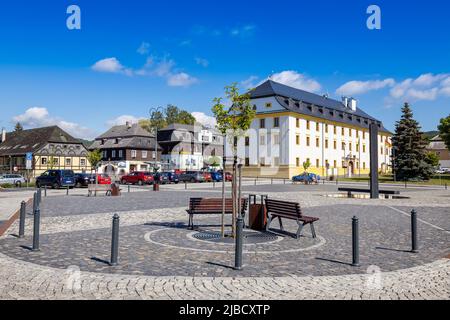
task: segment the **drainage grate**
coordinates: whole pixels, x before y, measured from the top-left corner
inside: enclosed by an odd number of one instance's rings
[[[263,232],[247,231],[247,230],[243,232],[244,236],[244,244],[255,244],[271,242],[278,240],[278,236],[268,233]],[[222,238],[220,232],[203,231],[193,234],[193,238],[204,241],[219,243],[225,243],[232,244],[235,240],[228,233],[225,238]]]

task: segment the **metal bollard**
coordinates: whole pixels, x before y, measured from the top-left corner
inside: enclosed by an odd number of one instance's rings
[[[236,222],[236,232],[235,253],[235,270],[242,270],[242,264],[243,244],[243,234],[244,220],[241,214],[239,216]]]
[[[19,238],[24,238],[25,234],[25,228],[26,210],[26,205],[25,201],[22,201],[21,204],[20,212],[19,231]]]
[[[130,193],[130,185],[128,185],[128,193]]]
[[[356,267],[360,267],[359,258],[359,221],[358,219],[355,215],[352,219],[352,255],[353,257],[352,266]]]
[[[283,183],[285,186],[286,183],[286,179],[283,179]]]
[[[187,182],[185,180],[185,190],[187,190]]]
[[[255,178],[254,186],[255,185],[256,187],[257,183],[257,179]]]
[[[37,193],[36,191],[33,195],[33,215],[34,213],[37,208]]]
[[[69,193],[69,186],[67,186],[66,194],[68,197]]]
[[[37,201],[39,207],[40,205],[40,204],[42,201],[42,191],[40,187],[37,192]]]
[[[271,178],[271,183],[273,186],[273,178]]]
[[[414,253],[418,253],[418,249],[417,232],[417,214],[416,210],[412,210],[411,213],[411,224],[412,242],[412,248],[411,252]]]
[[[448,187],[446,182],[445,185],[445,190],[448,190]]]
[[[113,266],[117,266],[118,264],[119,244],[119,232],[120,218],[118,214],[115,214],[113,218],[112,229],[112,233],[111,254],[111,260],[110,265]]]
[[[213,187],[215,190],[216,184],[215,179],[213,182]]]
[[[407,188],[407,180],[405,180],[405,188]]]
[[[47,187],[45,184],[44,189],[44,196],[47,197]]]
[[[40,210],[38,206],[34,212],[34,217],[33,236],[33,240],[32,251],[37,252],[35,251],[40,251],[39,244],[39,239],[40,233],[39,235],[40,229]]]

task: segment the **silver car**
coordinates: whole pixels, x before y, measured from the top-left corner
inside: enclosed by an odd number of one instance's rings
[[[26,179],[22,176],[17,174],[3,174],[5,175],[0,175],[0,185],[2,184],[6,184],[15,185],[16,187],[20,187],[24,184],[26,183]]]

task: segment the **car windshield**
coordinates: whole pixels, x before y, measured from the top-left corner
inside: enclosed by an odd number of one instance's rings
[[[74,175],[73,171],[63,171],[62,174],[63,177],[69,177],[74,176]]]

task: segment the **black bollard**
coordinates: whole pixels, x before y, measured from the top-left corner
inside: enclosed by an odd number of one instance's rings
[[[42,190],[40,187],[37,192],[37,201],[39,207],[42,201]]]
[[[25,228],[26,210],[26,205],[25,201],[22,201],[21,204],[20,212],[19,231],[19,238],[24,238],[25,234]]]
[[[130,185],[128,185],[128,193],[130,193]]]
[[[39,244],[39,239],[40,233],[39,235],[40,229],[40,210],[38,206],[34,212],[34,219],[33,236],[33,240],[32,251],[37,252],[35,251],[40,251]]]
[[[66,195],[69,196],[69,186],[67,186]]]
[[[33,215],[34,213],[37,208],[37,193],[36,191],[33,195]]]
[[[257,183],[257,179],[255,178],[254,186],[255,185],[256,187]]]
[[[120,218],[118,214],[115,214],[113,218],[112,229],[112,234],[111,255],[111,260],[110,265],[113,266],[117,266],[118,264],[119,244],[119,232]]]
[[[356,267],[360,267],[359,258],[359,221],[358,219],[355,215],[352,219],[352,255],[353,257],[352,266]]]
[[[273,178],[271,178],[271,185],[273,185]]]
[[[417,214],[416,210],[412,210],[411,213],[411,223],[412,241],[412,248],[411,252],[414,253],[418,253],[418,249],[417,232]]]
[[[243,244],[243,234],[244,220],[241,214],[239,216],[236,222],[236,232],[235,253],[235,270],[242,270],[242,264]]]
[[[45,184],[44,189],[44,196],[47,197],[47,187]]]
[[[185,180],[185,190],[187,190],[187,182]]]

